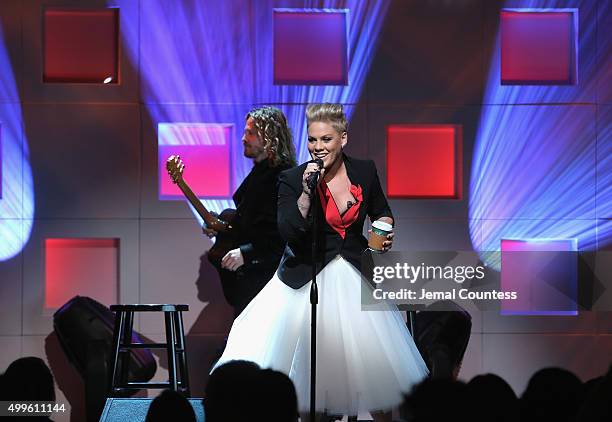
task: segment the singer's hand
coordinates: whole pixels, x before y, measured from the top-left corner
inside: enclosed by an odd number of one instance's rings
[[[396,235],[392,232],[387,235],[387,240],[382,243],[382,252],[386,252],[390,250],[392,248],[394,235]],[[370,228],[368,231],[368,237],[371,235],[372,231]]]
[[[307,165],[303,174],[303,178],[302,182],[303,192],[310,195],[310,190],[308,186],[308,179],[311,175],[319,170],[317,163],[312,162]],[[320,174],[318,182],[320,183],[323,178],[326,170],[322,167],[320,170]]]

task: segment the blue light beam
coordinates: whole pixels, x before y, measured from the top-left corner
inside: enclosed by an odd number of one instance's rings
[[[530,86],[500,85],[500,58],[498,34],[490,67],[483,109],[474,149],[469,202],[470,231],[473,245],[488,265],[499,270],[499,255],[488,251],[499,251],[501,238],[546,238],[577,239],[579,250],[595,249],[600,243],[612,239],[612,226],[602,218],[601,210],[611,210],[612,196],[612,183],[602,184],[602,179],[610,179],[610,165],[602,167],[600,160],[602,135],[609,138],[612,122],[609,115],[602,115],[594,101],[600,69],[596,66],[596,3],[580,2],[580,16],[578,64],[579,86]],[[545,11],[556,6],[558,1],[525,1],[520,4]],[[611,54],[612,50],[609,45],[599,54]]]
[[[0,23],[0,98],[2,102],[0,106],[0,163],[1,167],[0,214],[0,261],[8,260],[19,254],[29,239],[32,229],[34,214],[34,195],[27,140],[23,132],[23,124],[20,101],[11,63],[4,40],[2,27]]]
[[[239,136],[243,131],[245,113],[256,104],[276,105],[284,111],[294,135],[298,161],[307,161],[307,140],[304,113],[305,105],[314,102],[337,102],[352,104],[357,102],[370,64],[380,29],[390,1],[365,2],[356,0],[315,2],[309,1],[291,3],[301,8],[348,9],[349,86],[277,86],[273,84],[272,53],[272,15],[275,3],[271,0],[252,2],[229,0],[220,2],[149,0],[139,8],[137,3],[130,0],[108,0],[108,5],[120,7],[122,38],[133,63],[138,63],[142,80],[141,87],[143,100],[157,129],[159,123],[233,123]],[[242,148],[232,148],[233,179],[237,186],[251,170],[252,162],[242,156]],[[201,200],[207,208],[217,211],[233,206],[233,201],[229,200]],[[354,107],[348,106],[347,113],[349,118]],[[252,9],[257,10],[252,20]]]

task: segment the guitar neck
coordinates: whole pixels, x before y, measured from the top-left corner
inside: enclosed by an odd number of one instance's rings
[[[205,221],[207,225],[211,225],[216,218],[205,208],[197,197],[183,179],[182,179],[177,182],[178,186],[195,209],[203,220]]]

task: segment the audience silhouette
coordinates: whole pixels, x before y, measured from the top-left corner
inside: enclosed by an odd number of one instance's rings
[[[253,410],[254,403],[253,392],[256,388],[256,378],[260,369],[258,365],[252,362],[236,360],[228,363],[217,368],[210,376],[205,391],[205,396],[203,402],[207,422],[235,422],[248,420]]]
[[[532,422],[547,420],[552,420],[557,422],[570,421],[574,421],[579,403],[578,399],[582,388],[582,383],[574,374],[566,370],[559,368],[545,368],[536,372],[530,379],[526,389],[520,400],[520,416],[522,421],[528,422]]]
[[[55,393],[53,376],[49,368],[43,360],[37,357],[25,357],[16,360],[10,364],[0,379],[0,400],[9,402],[28,401],[55,401]],[[19,420],[26,421],[50,421],[51,419],[46,416],[40,416],[32,417],[22,416]]]
[[[588,381],[584,384],[583,395],[583,399],[580,408],[578,409],[576,422],[608,422],[612,420],[612,364],[606,375]]]
[[[479,375],[466,383],[449,378],[429,378],[413,388],[400,409],[402,422],[459,421],[482,422],[531,422],[535,421],[604,422],[612,421],[612,365],[606,374],[583,383],[576,375],[562,368],[545,368],[534,373],[519,400],[507,381],[494,374]],[[261,369],[256,363],[245,361],[231,361],[219,367],[210,375],[203,402],[207,422],[240,422],[245,421],[298,422],[298,405],[295,387],[287,375],[271,369]],[[24,357],[13,362],[0,377],[0,401],[55,401],[54,379],[50,370],[42,359],[35,357]],[[196,421],[196,415],[188,400],[180,394],[171,390],[165,390],[151,402],[145,422],[167,421],[188,422]],[[51,421],[47,416],[34,417],[22,417],[22,420]]]
[[[204,405],[207,422],[261,421],[278,422],[296,422],[298,418],[297,397],[293,383],[285,374],[269,369],[262,370],[255,363],[235,360],[227,363],[219,367],[210,375],[204,398]]]
[[[186,422],[195,422],[196,418],[194,410],[188,400],[181,394],[173,390],[164,390],[153,400],[150,406],[146,417],[145,422],[163,422],[167,421]]]
[[[489,373],[472,378],[467,385],[466,394],[466,404],[470,411],[470,420],[477,422],[513,422],[518,420],[518,400],[516,395],[513,390],[507,382],[497,375]]]
[[[261,371],[257,374],[256,381],[256,389],[254,393],[255,404],[254,409],[254,420],[263,420],[271,422],[296,422],[298,419],[298,407],[296,390],[293,383],[289,377],[282,372],[266,369]]]
[[[401,413],[404,420],[413,422],[446,421],[463,421],[468,419],[469,410],[466,405],[465,400],[467,387],[465,383],[448,378],[429,378],[414,387],[411,393],[406,399],[401,409]]]

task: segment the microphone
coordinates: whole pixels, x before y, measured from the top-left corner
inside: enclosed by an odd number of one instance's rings
[[[311,173],[307,178],[307,185],[311,193],[313,192],[317,185],[319,176],[320,176],[320,172],[324,165],[323,160],[319,158],[310,161],[309,163],[316,163],[319,169],[315,172]]]

